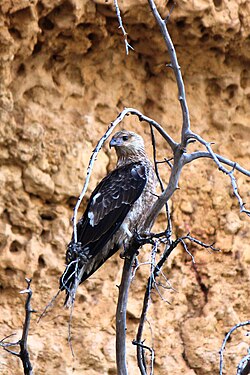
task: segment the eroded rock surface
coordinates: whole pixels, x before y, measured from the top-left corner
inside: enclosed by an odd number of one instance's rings
[[[89,158],[94,146],[109,124],[124,107],[134,107],[161,123],[176,141],[180,139],[181,115],[173,73],[167,66],[169,59],[161,36],[145,0],[122,0],[120,6],[129,41],[136,51],[126,56],[123,41],[111,0],[2,0],[0,4],[0,183],[1,190],[0,211],[0,290],[1,296],[0,339],[15,331],[20,336],[23,318],[24,298],[17,293],[25,287],[24,277],[33,277],[33,307],[41,311],[57,290],[59,277],[63,270],[65,248],[71,236],[72,209],[82,187]],[[156,356],[155,374],[213,375],[218,372],[219,359],[218,352],[225,334],[233,324],[249,319],[250,223],[246,216],[240,213],[228,179],[217,170],[212,161],[198,161],[185,167],[178,190],[171,203],[175,235],[188,233],[221,249],[220,253],[210,253],[196,246],[188,246],[196,261],[194,266],[190,257],[181,247],[171,255],[164,271],[175,290],[162,291],[170,305],[153,295],[148,318],[151,325]],[[185,83],[193,130],[214,143],[214,150],[250,169],[250,1],[209,0],[179,1],[169,23],[169,29],[175,44]],[[88,375],[115,374],[115,316],[117,289],[121,274],[122,262],[118,254],[79,288],[72,325],[72,341],[75,354],[73,359],[67,341],[69,312],[62,309],[62,296],[55,308],[38,325],[34,315],[29,340],[32,363],[36,374],[84,374]],[[128,355],[130,374],[138,374],[135,358],[135,347],[129,344],[135,336],[146,282],[149,270],[143,265],[139,270],[131,288],[128,312]],[[238,362],[247,352],[249,341],[243,331],[234,335],[225,355],[226,374],[235,373]],[[98,181],[113,167],[115,159],[106,145],[98,158],[88,194]],[[0,368],[3,375],[23,374],[19,359],[0,351]],[[150,153],[150,132],[146,125],[129,116],[121,126],[140,132],[144,137]],[[249,178],[237,174],[240,193],[250,207]],[[172,155],[158,136],[159,159]],[[166,0],[157,2],[162,15],[167,16]],[[147,250],[141,250],[140,261],[149,261],[150,255]],[[146,344],[151,345],[151,330],[145,327]],[[160,165],[166,182],[169,176],[168,167]],[[162,214],[157,227],[164,228],[164,218]]]

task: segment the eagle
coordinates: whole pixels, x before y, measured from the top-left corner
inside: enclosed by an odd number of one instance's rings
[[[109,258],[122,246],[126,247],[135,232],[139,234],[149,210],[157,198],[156,191],[157,180],[153,166],[146,154],[143,138],[139,135],[131,131],[124,130],[116,132],[109,144],[110,148],[114,147],[117,155],[117,163],[116,168],[104,177],[91,194],[87,207],[83,215],[77,224],[77,243],[74,242],[74,234],[67,248],[66,257],[66,262],[67,266],[60,279],[60,290],[66,290],[66,296],[65,305],[69,307],[74,301],[76,290],[79,284],[83,282],[93,274]]]

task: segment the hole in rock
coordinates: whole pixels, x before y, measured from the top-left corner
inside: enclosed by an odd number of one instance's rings
[[[53,29],[54,28],[54,24],[50,19],[46,17],[42,17],[39,21],[38,23],[40,28],[44,30],[48,30],[48,31]]]
[[[53,56],[51,57],[54,61],[59,62],[64,62],[65,60],[65,58],[61,55],[57,54],[53,54],[55,55],[51,55]]]
[[[213,0],[214,6],[217,8],[221,7],[222,5],[223,0]]]
[[[38,259],[38,262],[39,268],[45,268],[46,267],[46,263],[42,255],[40,255]]]
[[[209,34],[207,33],[203,35],[200,40],[202,41],[200,42],[207,42],[209,39]]]
[[[213,36],[214,41],[221,42],[223,41],[223,37],[221,35],[217,34]]]
[[[79,303],[83,303],[87,300],[86,296],[82,295],[80,295],[78,299]]]
[[[233,84],[229,85],[226,89],[227,95],[228,93],[228,98],[231,99],[234,97],[237,91],[238,87],[236,84]]]
[[[22,245],[16,240],[15,240],[11,243],[10,248],[10,252],[15,253],[19,252],[22,248]]]
[[[186,26],[185,20],[187,19],[184,18],[182,19],[181,19],[176,22],[177,27],[182,29],[183,28]]]
[[[97,34],[92,32],[92,34],[91,32],[88,36],[89,40],[94,41],[98,41],[99,39],[98,35]]]
[[[11,34],[13,38],[17,39],[21,39],[21,35],[20,31],[16,28],[13,27],[9,29],[9,33]]]
[[[35,45],[33,50],[32,55],[34,55],[40,52],[42,48],[42,44],[39,40]]]
[[[45,213],[41,213],[40,216],[42,220],[52,221],[56,218],[56,214],[53,212],[43,212]]]
[[[25,66],[23,63],[21,63],[18,68],[17,73],[17,75],[24,75],[25,73],[25,69],[26,71]]]

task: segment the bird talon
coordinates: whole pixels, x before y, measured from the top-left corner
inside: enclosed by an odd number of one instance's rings
[[[137,243],[141,246],[142,246],[149,243],[150,244],[154,244],[153,239],[152,241],[152,237],[145,233],[145,236],[141,235],[140,234],[136,232],[135,235],[135,239]]]

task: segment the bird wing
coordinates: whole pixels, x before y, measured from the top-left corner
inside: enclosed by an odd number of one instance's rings
[[[147,181],[147,166],[142,163],[132,163],[118,168],[113,171],[104,178],[95,189],[91,195],[87,208],[83,216],[77,225],[77,234],[78,240],[81,244],[81,249],[88,248],[89,256],[95,256],[97,252],[101,250],[123,222],[133,203],[138,199],[142,192]]]
[[[73,284],[74,266],[73,262],[79,257],[79,251],[85,265],[78,265],[83,269],[80,282],[85,280],[111,256],[118,250],[120,244],[113,244],[106,254],[102,254],[102,250],[118,229],[126,217],[132,205],[141,195],[148,179],[148,165],[142,162],[138,162],[125,165],[116,169],[110,173],[100,182],[91,195],[88,205],[82,217],[77,224],[77,244],[75,244],[73,235],[67,250],[66,261],[68,265],[60,280],[60,289],[62,290],[66,288],[67,292],[66,302],[69,296],[69,290]]]

